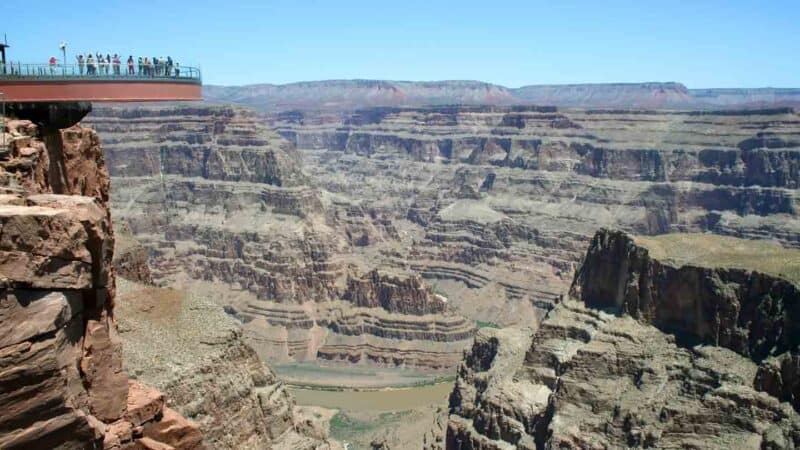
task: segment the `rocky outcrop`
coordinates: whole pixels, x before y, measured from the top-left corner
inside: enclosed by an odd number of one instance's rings
[[[447,449],[617,448],[624,447],[676,448],[794,448],[800,444],[800,417],[790,403],[794,375],[792,357],[786,354],[766,359],[759,368],[760,347],[731,345],[748,341],[748,335],[774,343],[789,339],[797,346],[797,338],[774,327],[747,329],[748,321],[730,323],[723,319],[726,305],[747,314],[761,298],[751,291],[757,286],[794,284],[789,279],[771,274],[770,267],[747,252],[752,243],[724,241],[725,254],[744,257],[744,261],[718,260],[721,265],[708,271],[710,259],[695,258],[695,266],[686,265],[677,256],[689,251],[710,253],[714,259],[723,254],[713,247],[700,248],[694,237],[686,241],[666,237],[659,241],[639,241],[621,233],[599,231],[576,278],[570,295],[549,312],[536,331],[513,329],[481,330],[459,369],[456,386],[450,398],[450,413],[446,434]],[[660,320],[669,308],[682,315],[681,324],[699,324],[721,332],[712,336],[698,332],[698,327],[677,327],[677,321]],[[696,289],[702,279],[727,280],[725,301],[714,291]],[[744,284],[747,279],[732,278],[743,264],[752,266],[760,284]],[[792,297],[783,297],[788,309],[762,312],[778,321],[791,309]],[[682,277],[688,290],[677,291],[661,276]],[[704,304],[720,313],[715,317],[706,316]],[[743,340],[724,340],[718,336],[745,336]],[[693,312],[683,308],[688,302],[695,305]],[[689,242],[693,248],[676,249]],[[670,249],[663,255],[659,244]],[[777,343],[770,352],[781,352]],[[642,294],[627,296],[626,291]]]
[[[775,397],[792,403],[796,410],[800,409],[800,357],[795,349],[779,355],[775,357],[771,357],[763,361],[759,366],[755,382],[756,389],[766,392]]]
[[[116,232],[116,236],[114,256],[113,260],[117,275],[128,280],[148,284],[153,284],[152,274],[148,262],[148,251],[135,237],[126,223],[122,222],[117,222],[115,228]]]
[[[97,135],[91,130],[74,126],[46,136],[48,144],[43,143],[40,128],[28,121],[8,121],[6,133],[10,143],[7,154],[0,158],[0,228],[3,232],[0,241],[0,294],[2,331],[0,335],[0,448],[202,448],[202,438],[197,425],[165,408],[162,393],[130,380],[124,370],[115,317],[115,273],[112,265],[114,233],[107,204],[109,181]]]
[[[204,292],[198,289],[182,291],[154,287],[120,280],[118,302],[121,340],[123,344],[125,367],[137,379],[157,387],[168,395],[171,408],[196,422],[204,434],[206,445],[216,449],[259,449],[270,448],[291,450],[295,448],[324,449],[341,448],[334,442],[329,442],[325,433],[320,433],[298,409],[283,384],[248,345],[244,343],[239,322],[227,314]]]
[[[430,288],[423,285],[421,278],[417,276],[406,277],[383,273],[375,270],[360,278],[348,278],[348,290],[344,294],[344,299],[353,303],[357,306],[371,308],[380,307],[389,312],[414,315],[420,315],[441,313],[445,311],[447,302],[444,297],[434,294]]]
[[[796,284],[786,279],[752,270],[726,267],[700,267],[692,265],[681,265],[654,259],[645,245],[637,244],[632,237],[621,232],[601,231],[593,239],[581,269],[577,272],[570,295],[582,301],[589,307],[600,309],[615,309],[676,336],[681,341],[725,347],[758,362],[771,355],[776,355],[794,348],[800,341],[800,330],[796,325],[800,311],[800,292]]]

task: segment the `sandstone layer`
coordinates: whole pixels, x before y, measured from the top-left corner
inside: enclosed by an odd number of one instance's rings
[[[61,131],[22,120],[6,121],[7,152],[0,157],[0,280],[0,312],[0,447],[9,449],[38,448],[162,448],[199,449],[203,439],[197,425],[166,407],[163,393],[130,379],[124,370],[115,317],[115,273],[112,265],[114,234],[107,202],[109,179],[96,132],[76,126]]]
[[[722,260],[713,265],[722,250],[710,259],[699,257],[701,242],[715,249],[714,236],[691,237],[669,236],[637,240],[621,232],[600,231],[593,240],[570,295],[549,312],[536,331],[529,329],[481,330],[459,369],[459,378],[450,400],[450,410],[445,439],[430,446],[456,449],[567,448],[796,448],[800,442],[800,418],[784,392],[765,391],[765,373],[775,366],[773,358],[787,358],[783,347],[795,347],[798,342],[788,329],[750,326],[765,316],[789,326],[798,301],[797,278],[773,273],[769,261],[740,259],[738,265]],[[729,255],[762,255],[762,243],[736,240],[736,246],[724,250]],[[799,267],[800,254],[792,249],[786,267]],[[777,344],[768,349],[755,344],[763,340]],[[683,312],[680,320],[667,320],[668,314]],[[769,309],[775,303],[784,307]]]

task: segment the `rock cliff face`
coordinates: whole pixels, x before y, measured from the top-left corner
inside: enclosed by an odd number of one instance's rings
[[[443,303],[407,268],[387,263],[382,249],[401,246],[399,231],[384,211],[318,188],[301,170],[300,156],[294,146],[269,129],[263,119],[244,109],[200,107],[196,108],[103,109],[95,112],[90,122],[106,137],[109,166],[116,185],[113,194],[116,218],[129,224],[132,235],[146,251],[154,283],[184,288],[200,283],[219,295],[217,301],[243,323],[245,340],[263,357],[273,361],[333,360],[409,366],[442,371],[452,367],[476,330],[473,322],[444,310]],[[368,281],[373,270],[386,268],[402,274],[404,279]],[[136,253],[120,262],[137,272]]]
[[[586,306],[599,309],[608,308],[617,309],[643,322],[648,323],[687,342],[726,347],[758,362],[769,356],[783,353],[793,348],[800,340],[797,316],[800,312],[800,292],[794,282],[745,268],[679,266],[654,259],[650,254],[651,250],[622,233],[597,233],[592,241],[584,263],[576,276],[570,295],[583,301]],[[697,252],[702,251],[701,239],[716,239],[697,235]],[[765,256],[774,258],[778,256],[767,247]]]
[[[197,426],[167,407],[162,393],[130,379],[124,370],[115,317],[115,273],[112,265],[114,234],[107,202],[109,179],[96,132],[76,126],[57,132],[40,133],[41,128],[28,121],[9,121],[5,131],[10,146],[0,158],[0,284],[0,323],[0,448],[202,448],[202,436]]]
[[[796,347],[798,337],[779,326],[749,326],[768,317],[790,327],[792,310],[798,299],[793,276],[773,275],[771,261],[752,259],[764,249],[748,241],[728,240],[722,249],[714,246],[714,236],[666,237],[638,241],[624,233],[601,231],[596,235],[574,283],[572,293],[549,313],[537,330],[482,330],[459,368],[459,377],[451,398],[445,445],[451,449],[570,448],[650,447],[655,448],[794,448],[800,444],[800,417],[789,402],[795,384],[792,355],[783,353],[782,347]],[[783,266],[796,270],[800,261],[796,250],[787,251]],[[697,257],[708,248],[697,248],[703,242],[712,249],[710,258]],[[734,263],[719,258],[724,254],[742,257]],[[672,314],[682,314],[682,320],[666,320]],[[774,344],[768,348],[753,344],[762,341]],[[687,266],[687,255],[693,255],[693,264]],[[683,290],[673,289],[679,278]]]
[[[337,449],[339,444],[327,441],[327,432],[316,426],[311,417],[305,417],[281,382],[249,346],[244,343],[240,324],[227,314],[203,291],[165,289],[119,280],[118,313],[126,370],[139,380],[157,387],[169,395],[171,407],[195,421],[203,432],[206,444],[214,449]]]
[[[349,278],[348,283],[348,288],[344,295],[345,299],[360,307],[381,307],[387,311],[404,314],[419,315],[442,313],[446,308],[446,298],[433,294],[432,290],[424,285],[420,277],[416,276],[404,278],[380,272],[376,270],[359,279]]]
[[[297,145],[306,158],[305,168],[320,187],[339,196],[362,199],[392,224],[409,250],[390,247],[382,252],[390,263],[417,271],[450,299],[451,310],[472,318],[504,324],[537,322],[552,306],[552,299],[568,290],[573,271],[598,227],[613,227],[644,236],[675,232],[705,232],[749,238],[774,237],[787,246],[797,247],[800,239],[797,203],[798,114],[786,109],[735,111],[563,110],[552,107],[461,106],[413,108],[370,108],[340,117],[325,113],[298,112],[270,116],[279,133]],[[387,248],[376,242],[371,248]]]

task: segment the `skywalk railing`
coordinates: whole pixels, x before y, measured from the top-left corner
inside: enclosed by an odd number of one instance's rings
[[[202,83],[201,73],[198,68],[186,66],[148,65],[142,65],[134,64],[132,72],[126,62],[115,66],[113,63],[95,64],[92,70],[89,65],[69,64],[36,64],[8,63],[4,65],[0,62],[0,80],[25,80],[30,79],[43,81],[48,80],[88,80],[111,81],[160,81]]]

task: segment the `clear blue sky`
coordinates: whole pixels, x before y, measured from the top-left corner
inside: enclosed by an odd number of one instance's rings
[[[94,51],[151,56],[171,55],[185,65],[200,63],[207,84],[287,83],[297,81],[352,78],[410,80],[474,79],[515,87],[531,84],[603,82],[680,81],[691,87],[800,87],[800,0],[661,1],[415,0],[390,1],[372,0],[192,0],[84,0],[2,0],[0,31],[8,34],[12,59],[46,62],[62,39],[69,42],[69,53]]]

